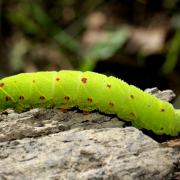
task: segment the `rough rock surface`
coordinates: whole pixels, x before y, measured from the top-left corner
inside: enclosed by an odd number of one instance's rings
[[[163,147],[134,127],[130,127],[122,128],[123,122],[119,121],[117,118],[96,113],[84,115],[75,111],[71,111],[64,113],[57,110],[51,110],[35,109],[27,112],[18,114],[12,111],[0,114],[0,179],[21,179],[25,180],[36,179],[64,179],[73,180],[78,179],[82,180],[91,179],[119,179],[123,180],[146,179],[172,179],[175,169],[175,165],[178,161],[179,155],[176,150],[167,147]]]
[[[55,109],[50,110],[48,109],[35,109],[22,113],[15,113],[11,110],[3,113],[0,116],[0,142],[9,140],[25,138],[26,137],[36,137],[68,130],[76,128],[85,129],[112,127],[121,127],[125,122],[120,121],[115,117],[107,116],[97,113],[92,113],[85,115],[82,112],[78,113],[77,111],[69,111],[65,113],[59,110]]]

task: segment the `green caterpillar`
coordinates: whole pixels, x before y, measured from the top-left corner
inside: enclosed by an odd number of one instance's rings
[[[164,134],[175,136],[180,133],[180,110],[175,110],[170,103],[160,100],[154,96],[142,91],[133,85],[129,85],[125,82],[112,76],[108,77],[102,74],[91,72],[86,72],[62,70],[58,72],[50,72],[24,73],[9,77],[0,80],[0,111],[10,108],[22,111],[31,108],[42,107],[51,108],[55,107],[58,108],[69,109],[73,107],[77,107],[81,110],[88,111],[97,110],[109,114],[116,114],[118,117],[127,121],[131,121],[134,126],[138,128],[144,128],[150,130],[159,135]]]

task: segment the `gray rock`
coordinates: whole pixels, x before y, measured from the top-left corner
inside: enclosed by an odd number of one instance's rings
[[[149,179],[172,179],[175,168],[174,163],[177,163],[179,155],[174,149],[160,146],[157,142],[153,140],[134,127],[130,127],[122,128],[123,123],[114,117],[107,116],[97,113],[93,113],[86,115],[72,111],[65,113],[55,110],[35,109],[27,112],[18,114],[10,111],[10,114],[0,114],[0,179],[20,180],[43,179],[66,179],[70,180],[103,179],[140,180]]]
[[[165,101],[169,102],[175,99],[176,98],[176,94],[171,90],[164,90],[162,91],[160,90],[156,87],[152,88],[148,88],[144,90],[146,92],[153,95],[162,100]]]
[[[117,117],[106,116],[102,114],[96,113],[92,113],[85,115],[76,111],[69,111],[65,113],[59,110],[55,109],[49,110],[51,109],[31,109],[33,110],[22,113],[15,113],[9,109],[7,113],[1,113],[0,118],[0,142],[10,140],[19,139],[27,137],[36,137],[53,133],[61,132],[67,130],[75,128],[88,129],[95,128],[116,127],[120,127],[124,125],[124,122],[120,121]]]

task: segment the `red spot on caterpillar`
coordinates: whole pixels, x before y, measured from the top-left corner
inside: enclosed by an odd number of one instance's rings
[[[109,101],[109,106],[113,107],[114,105],[114,103],[110,102]]]
[[[68,112],[68,110],[63,108],[60,108],[60,111],[64,113]]]
[[[129,115],[135,117],[135,114],[132,112],[130,112]]]
[[[38,97],[41,99],[39,100],[45,100],[45,97],[43,96]]]
[[[111,84],[107,84],[107,87],[110,88],[111,88]]]
[[[59,81],[61,79],[58,77],[56,77],[56,81]]]
[[[83,110],[83,115],[87,115],[90,114],[90,111],[87,111]]]
[[[134,95],[130,95],[130,98],[133,99],[134,99]]]
[[[82,79],[81,77],[81,80],[84,84],[87,83],[87,78],[83,77]]]
[[[19,96],[19,100],[23,101],[25,99],[24,96]]]
[[[70,97],[68,96],[64,96],[64,100],[69,101],[70,99]]]
[[[89,97],[87,98],[88,102],[92,103],[92,98]]]
[[[6,96],[5,99],[7,102],[10,101],[11,101],[11,97],[10,96]]]
[[[166,110],[162,108],[161,111],[162,112],[164,112]]]
[[[5,84],[4,83],[0,83],[0,88],[3,88]]]

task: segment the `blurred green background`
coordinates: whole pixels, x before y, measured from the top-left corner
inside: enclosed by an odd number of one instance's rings
[[[136,85],[141,88],[145,88],[158,86],[161,89],[173,89],[175,93],[180,94],[180,0],[98,0],[94,1],[90,0],[83,1],[79,0],[58,0],[54,1],[46,0],[0,0],[0,78],[22,72],[27,72],[49,70],[74,69],[83,71],[88,70],[114,75],[123,79],[129,83]]]

